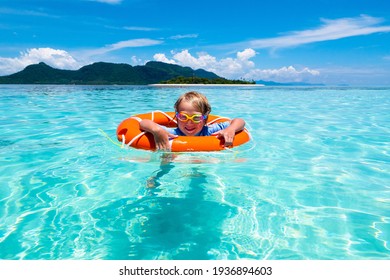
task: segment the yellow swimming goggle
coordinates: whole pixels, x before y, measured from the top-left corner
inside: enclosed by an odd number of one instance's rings
[[[194,123],[199,123],[207,118],[206,117],[206,116],[199,114],[195,114],[191,116],[186,115],[188,114],[182,113],[176,113],[176,115],[177,119],[184,122],[188,122],[190,120]]]

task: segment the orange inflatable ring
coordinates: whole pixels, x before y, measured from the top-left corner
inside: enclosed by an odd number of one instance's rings
[[[148,150],[156,150],[153,134],[141,131],[139,123],[142,119],[148,119],[165,126],[170,127],[176,127],[177,125],[174,112],[168,112],[156,111],[150,113],[140,114],[133,116],[122,121],[118,127],[116,132],[118,141],[122,142],[122,144],[131,147]],[[225,149],[223,139],[219,139],[215,136],[179,136],[171,141],[171,152],[192,152],[219,151]],[[245,129],[236,133],[233,144],[230,148],[244,144],[250,140],[250,133]],[[207,125],[231,120],[229,118],[221,117],[213,115],[209,115]]]

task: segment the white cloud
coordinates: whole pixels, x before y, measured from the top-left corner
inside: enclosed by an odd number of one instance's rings
[[[0,8],[0,14],[7,14],[19,16],[27,16],[46,17],[51,17],[56,18],[58,17],[51,14],[44,13],[39,11],[31,10],[10,9],[8,8]]]
[[[94,49],[87,49],[75,51],[74,53],[77,57],[82,58],[84,63],[89,63],[92,61],[100,60],[98,61],[110,60],[110,58],[106,55],[111,52],[116,51],[127,48],[147,47],[149,46],[158,45],[163,43],[163,41],[143,38],[144,39],[135,39],[122,41],[112,44],[107,45],[103,47]],[[134,61],[134,58],[131,59]]]
[[[149,46],[157,45],[162,43],[162,41],[150,39],[134,39],[132,40],[120,41],[120,42],[109,45],[104,48],[107,52],[110,51],[118,50],[124,48],[142,47]]]
[[[189,66],[196,69],[199,68],[211,67],[215,67],[216,65],[216,58],[211,56],[206,53],[198,53],[198,57],[196,58],[191,55],[188,51],[189,50],[182,50],[184,51],[174,54],[173,58],[180,64],[182,65]]]
[[[90,0],[88,1],[98,2],[110,4],[119,4],[124,0]]]
[[[328,19],[322,19],[323,24],[318,28],[301,31],[294,31],[278,37],[272,38],[260,39],[226,45],[228,47],[244,48],[243,46],[255,49],[274,48],[284,48],[293,47],[305,44],[339,39],[356,36],[366,35],[384,32],[390,32],[390,26],[382,26],[378,25],[384,20],[382,19],[364,15],[359,16],[361,17],[351,18],[344,18],[332,20]]]
[[[107,45],[104,47],[96,49],[91,50],[87,50],[83,52],[83,56],[92,57],[94,56],[106,54],[106,53],[118,50],[125,48],[129,48],[144,47],[156,45],[164,43],[162,42],[164,41],[149,39],[144,38],[140,39],[136,39],[121,41],[113,44]]]
[[[131,58],[132,65],[137,65],[144,64],[144,62],[140,59],[133,55]]]
[[[248,48],[248,49],[243,50],[245,51],[239,52],[237,54],[237,58],[242,61],[247,60],[255,56],[256,54],[256,52],[252,49]]]
[[[131,31],[155,31],[159,29],[155,28],[148,27],[132,26],[126,26],[124,27],[123,28],[123,29]]]
[[[284,67],[277,69],[262,69],[256,68],[255,63],[250,60],[256,56],[256,52],[252,49],[248,48],[241,52],[237,52],[236,57],[229,57],[218,60],[217,58],[205,53],[197,53],[197,57],[190,54],[188,50],[184,50],[178,53],[173,53],[173,59],[167,58],[165,54],[160,53],[153,56],[155,60],[168,63],[178,64],[184,66],[188,66],[194,69],[202,68],[202,69],[213,72],[220,76],[231,79],[239,79],[241,78],[249,80],[271,80],[281,82],[295,82],[308,80],[316,76],[321,75],[319,71],[306,68],[299,70],[292,66]]]
[[[278,69],[253,69],[243,76],[244,79],[263,80],[267,81],[284,82],[298,82],[307,81],[316,76],[320,75],[320,71],[310,69],[306,67],[301,70],[297,70],[294,66],[289,66],[287,67],[282,67]]]
[[[174,60],[178,64],[191,67],[195,69],[202,68],[206,70],[214,72],[221,76],[229,78],[235,78],[240,77],[255,66],[253,61],[249,60],[257,54],[253,49],[246,49],[243,51],[237,53],[235,58],[230,57],[217,60],[217,58],[210,55],[206,53],[197,53],[197,58],[190,54],[188,50],[184,50],[180,52],[173,55]]]
[[[169,39],[177,40],[181,39],[192,38],[196,38],[200,35],[196,34],[187,34],[183,35],[177,35],[169,37]]]
[[[176,64],[176,61],[169,59],[164,55],[166,54],[158,53],[153,56],[153,58],[154,60],[166,63],[175,64]]]
[[[33,48],[28,50],[25,52],[21,52],[19,57],[12,58],[8,58],[0,57],[0,75],[5,75],[14,73],[19,71],[23,69],[27,66],[31,64],[35,64],[40,62],[44,62],[53,67],[61,69],[78,69],[81,65],[67,52],[63,50],[54,49],[50,48]]]

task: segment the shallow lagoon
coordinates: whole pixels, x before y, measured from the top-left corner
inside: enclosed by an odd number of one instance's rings
[[[211,87],[187,88],[92,86],[14,86],[1,85],[0,90],[0,131],[0,259],[388,259],[390,252],[390,177],[389,172],[390,136],[390,88],[245,87]],[[132,149],[121,149],[115,139],[115,130],[120,121],[131,115],[155,110],[172,111],[173,104],[179,95],[193,88],[207,95],[213,107],[213,114],[246,119],[253,138],[250,143],[227,152],[181,154],[167,166],[160,167],[162,154]],[[147,180],[161,173],[160,186],[147,189]]]

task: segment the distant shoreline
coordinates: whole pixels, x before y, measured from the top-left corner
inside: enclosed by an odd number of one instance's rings
[[[150,84],[147,86],[160,87],[211,87],[209,86],[216,87],[263,87],[266,85],[262,84]]]

